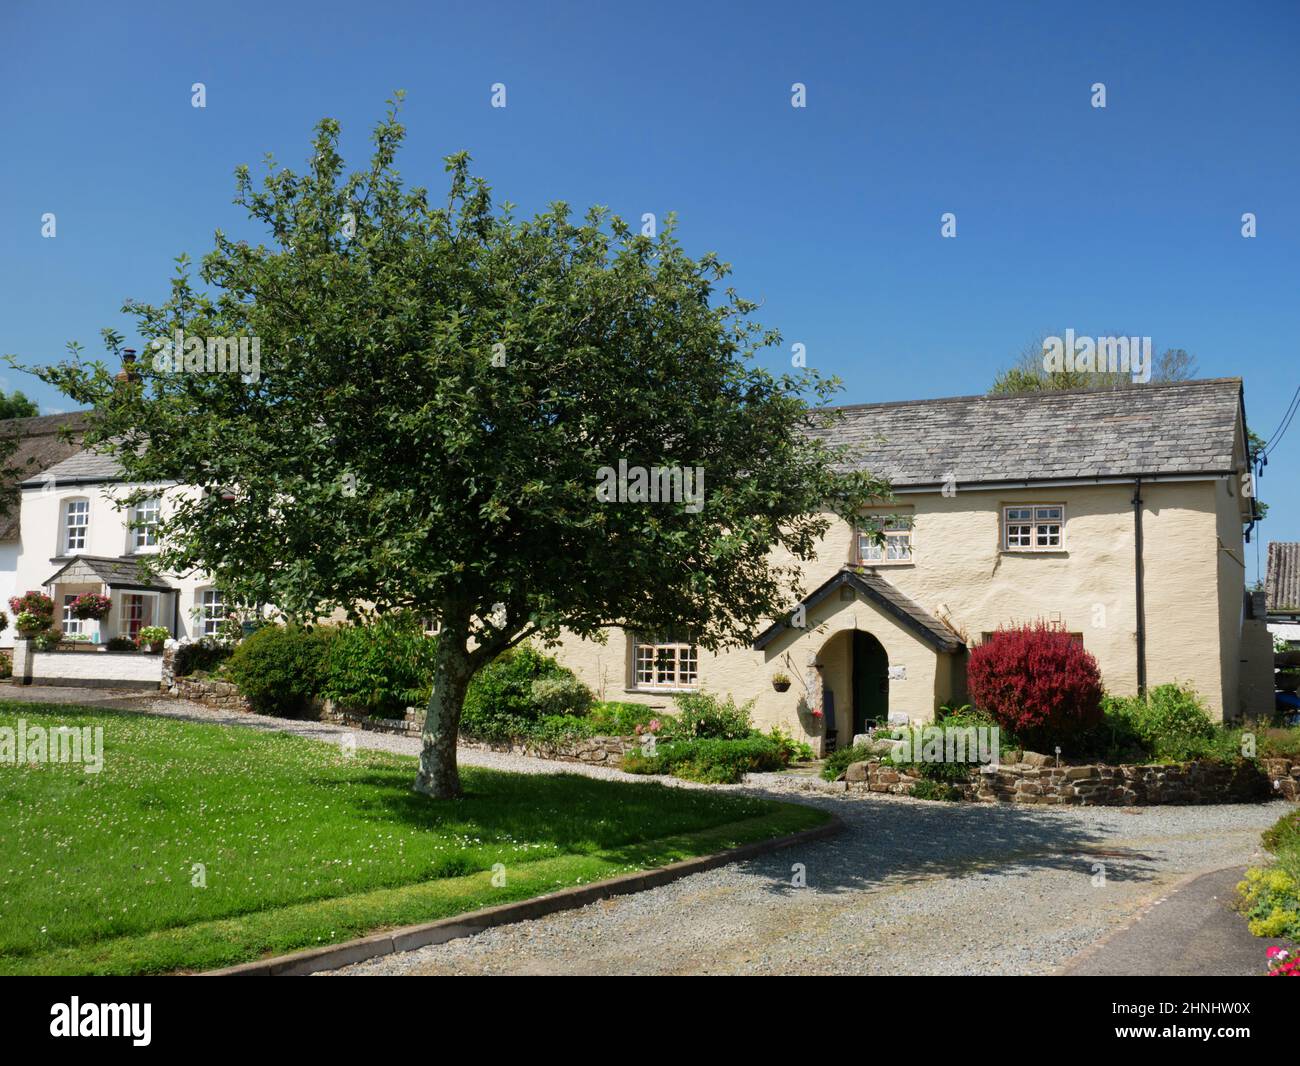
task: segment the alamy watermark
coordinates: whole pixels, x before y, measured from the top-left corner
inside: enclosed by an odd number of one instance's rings
[[[1076,336],[1072,329],[1066,329],[1064,337],[1050,336],[1043,340],[1043,367],[1048,373],[1065,371],[1088,373],[1131,373],[1134,383],[1146,383],[1150,381],[1153,362],[1151,337],[1102,337]]]
[[[211,337],[187,336],[178,328],[171,339],[157,338],[150,343],[154,353],[152,361],[153,369],[160,373],[239,373],[254,384],[260,380],[260,338],[243,336],[235,337]]]
[[[0,727],[0,764],[17,766],[56,763],[82,764],[86,774],[97,774],[103,769],[103,726],[83,727],[29,725],[25,719],[19,718],[16,729],[9,726]]]
[[[688,513],[700,513],[704,503],[704,467],[655,466],[649,467],[629,466],[626,460],[620,459],[617,468],[606,466],[597,470],[596,498],[601,502],[628,503],[683,503]]]

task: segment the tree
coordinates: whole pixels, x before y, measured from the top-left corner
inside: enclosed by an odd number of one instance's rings
[[[33,417],[39,414],[39,407],[20,391],[16,390],[7,395],[0,391],[0,420],[19,418]]]
[[[1065,337],[1064,331],[1056,334],[1040,334],[1024,347],[1011,365],[998,373],[989,391],[990,395],[1006,395],[1071,389],[1129,387],[1135,386],[1131,374],[1126,372],[1091,372],[1076,370],[1047,370],[1044,361],[1044,346],[1049,336]],[[1196,376],[1198,369],[1196,357],[1181,348],[1167,349],[1154,359],[1150,381],[1167,382],[1189,380]]]
[[[300,175],[271,162],[260,189],[238,168],[236,201],[269,231],[269,247],[217,234],[195,285],[183,255],[163,305],[127,303],[150,355],[128,376],[73,354],[39,376],[96,410],[86,440],[114,453],[132,482],[173,481],[198,487],[163,525],[158,567],[210,569],[233,599],[274,603],[293,619],[310,620],[340,607],[357,619],[401,608],[435,618],[440,630],[416,789],[439,798],[461,793],[454,748],[465,689],[473,674],[501,652],[531,637],[548,644],[563,630],[594,639],[612,625],[647,631],[684,626],[705,649],[748,641],[760,622],[788,612],[801,594],[798,560],[811,557],[833,511],[846,516],[889,490],[820,434],[837,416],[823,406],[838,384],[806,371],[775,376],[754,365],[754,353],[781,340],[751,320],[755,304],[720,286],[730,269],[712,253],[694,261],[678,246],[672,221],[652,238],[598,207],[575,223],[563,202],[520,222],[459,155],[448,157],[449,191],[444,205],[431,207],[425,188],[404,188],[393,164],[403,136],[395,100],[376,130],[369,168],[344,177],[335,120],[318,124],[309,169]],[[607,502],[598,492],[622,462],[628,469],[628,499],[643,485],[636,468],[703,471],[703,498],[654,503]],[[214,370],[228,338],[257,340],[261,363],[238,372]],[[177,371],[170,352],[182,338],[189,355]],[[123,338],[109,330],[105,345],[118,352]]]

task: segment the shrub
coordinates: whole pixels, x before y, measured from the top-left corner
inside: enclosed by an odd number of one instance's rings
[[[997,631],[989,641],[972,649],[968,669],[968,690],[976,705],[988,711],[1000,727],[1022,739],[1025,743],[1043,745],[1071,740],[1097,725],[1101,719],[1102,686],[1096,660],[1069,634],[1040,621],[1030,625]]]
[[[924,779],[919,781],[914,785],[910,794],[913,798],[952,802],[956,802],[962,800],[962,792],[952,784],[932,779]]]
[[[543,678],[574,675],[555,660],[526,645],[504,653],[477,673],[471,681],[466,694],[461,721],[461,731],[468,736],[491,741],[503,741],[532,734],[543,715],[533,700],[533,683]]]
[[[746,773],[779,770],[788,765],[788,757],[781,744],[769,737],[759,735],[740,739],[697,738],[658,743],[654,755],[633,751],[624,756],[622,767],[627,772],[642,774],[669,774],[688,780],[718,784],[739,782]]]
[[[184,643],[177,648],[172,667],[176,676],[188,676],[199,671],[210,671],[230,657],[234,650],[234,645],[209,637],[203,637],[197,640]]]
[[[161,626],[145,626],[139,630],[137,639],[141,647],[152,645],[164,642],[170,637],[169,631]]]
[[[117,636],[107,640],[106,647],[108,651],[137,651],[138,648],[134,640],[128,637]]]
[[[436,638],[425,633],[418,617],[410,612],[394,612],[369,625],[351,625],[340,628],[330,643],[325,662],[321,694],[348,708],[359,709],[378,717],[401,717],[407,706],[424,706],[429,699],[437,649]]]
[[[9,617],[4,611],[0,610],[0,632],[2,632],[9,627]]]
[[[1151,691],[1145,704],[1138,703],[1136,718],[1137,728],[1147,743],[1158,750],[1158,745],[1162,740],[1183,739],[1210,739],[1216,734],[1216,725],[1210,718],[1196,693],[1192,690],[1175,684],[1162,684]]]
[[[533,704],[543,716],[571,716],[580,717],[587,714],[593,704],[593,695],[590,689],[575,676],[567,673],[542,677],[532,682],[530,693]]]
[[[815,755],[811,745],[804,741],[795,739],[792,735],[779,726],[772,726],[766,735],[781,747],[786,764],[796,761],[810,761],[814,759]]]
[[[673,698],[678,710],[668,728],[669,735],[674,739],[743,739],[752,735],[751,716],[752,700],[738,708],[730,694],[723,702],[709,692],[682,693]]]
[[[1258,937],[1282,937],[1300,941],[1300,811],[1292,811],[1284,815],[1262,835],[1263,846],[1275,855],[1275,861],[1269,866],[1247,870],[1245,880],[1238,885],[1240,907],[1249,920],[1250,931]]]
[[[634,734],[638,726],[644,727],[657,718],[662,723],[667,723],[668,717],[652,708],[642,704],[616,701],[604,701],[593,704],[588,714],[588,718],[592,725],[593,735],[626,736]]]
[[[828,781],[833,781],[846,771],[848,766],[853,763],[880,757],[866,744],[859,744],[848,747],[838,748],[826,757],[821,772],[821,776]]]
[[[0,652],[0,679],[9,678],[13,676],[13,669],[11,653],[5,652]]]
[[[238,645],[225,666],[225,672],[259,712],[288,717],[301,713],[309,699],[319,692],[323,676],[325,658],[334,630],[322,627],[307,629],[302,627],[273,625],[262,628]]]

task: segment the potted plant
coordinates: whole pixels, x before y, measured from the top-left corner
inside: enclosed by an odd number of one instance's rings
[[[53,624],[54,606],[53,600],[42,592],[31,590],[20,596],[10,597],[9,604],[15,615],[15,623],[19,636],[25,639],[33,638]]]
[[[71,612],[74,618],[85,620],[101,620],[107,616],[111,609],[111,599],[106,596],[94,593],[83,593],[76,596],[70,604]]]
[[[15,623],[19,637],[25,639],[32,639],[46,628],[49,622],[28,611],[21,611],[16,615]]]
[[[57,626],[49,626],[35,635],[33,639],[33,643],[38,651],[49,652],[56,650],[63,637],[62,628]]]
[[[142,649],[147,649],[149,653],[155,654],[162,651],[164,643],[170,634],[166,628],[159,626],[145,626],[138,633],[138,643]]]
[[[791,687],[791,680],[789,676],[783,672],[777,672],[772,675],[772,683],[776,692],[785,692]]]

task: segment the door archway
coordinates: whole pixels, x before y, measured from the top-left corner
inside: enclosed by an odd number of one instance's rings
[[[852,633],[851,666],[852,716],[852,735],[866,733],[869,726],[887,724],[889,712],[889,692],[888,655],[880,641],[870,633],[856,629]]]

